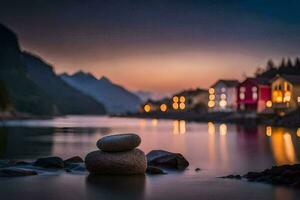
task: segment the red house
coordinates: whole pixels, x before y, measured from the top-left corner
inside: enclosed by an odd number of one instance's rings
[[[261,112],[265,110],[267,108],[271,101],[271,88],[268,79],[256,78],[247,78],[246,80],[241,83],[237,86],[237,102],[238,110],[243,111],[250,111]]]

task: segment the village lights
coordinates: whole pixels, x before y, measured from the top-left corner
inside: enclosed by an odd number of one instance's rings
[[[269,99],[266,103],[266,107],[271,108],[272,106],[272,101],[270,100]]]
[[[160,109],[162,112],[166,112],[167,110],[167,105],[165,104],[161,104]]]
[[[144,107],[144,111],[148,113],[149,112],[151,111],[151,106],[148,104],[147,103]]]
[[[215,106],[215,102],[213,101],[209,101],[208,103],[208,107],[211,108]]]
[[[214,88],[209,88],[209,92],[208,90],[209,94],[214,94],[215,91]]]

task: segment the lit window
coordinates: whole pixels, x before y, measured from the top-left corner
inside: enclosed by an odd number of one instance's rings
[[[257,87],[253,86],[255,87],[252,87],[252,92],[257,92]]]
[[[179,106],[181,110],[184,110],[185,108],[185,103],[180,103]]]
[[[225,94],[221,94],[221,98],[222,100],[226,99],[226,95]]]
[[[226,100],[221,100],[219,103],[220,107],[225,108],[227,104]]]
[[[290,102],[291,98],[291,92],[288,91],[284,93],[283,103],[284,102]]]
[[[177,110],[179,107],[178,103],[174,102],[173,105],[172,103],[173,109]]]
[[[272,106],[272,100],[271,102],[270,100],[266,102],[266,107],[271,108]]]
[[[239,96],[240,98],[240,99],[244,100],[245,98],[245,93],[241,92]]]
[[[184,103],[185,101],[185,97],[183,96],[181,96],[179,100],[180,100],[180,102]]]
[[[240,92],[244,93],[246,90],[246,88],[244,87],[240,87]]]
[[[252,97],[252,98],[256,100],[258,97],[258,96],[257,92],[253,92]]]
[[[150,112],[151,110],[151,106],[148,104],[147,103],[144,107],[144,111],[146,112]]]
[[[210,88],[209,90],[209,94],[214,94],[215,91],[214,88]]]
[[[266,129],[266,135],[270,137],[272,134],[272,127],[271,126],[267,126]]]
[[[173,102],[177,103],[179,100],[180,99],[176,96],[173,97]]]
[[[209,96],[209,100],[215,100],[215,95],[211,94]]]
[[[215,106],[215,102],[213,101],[209,101],[208,103],[208,107],[211,108]]]
[[[162,112],[166,112],[167,110],[167,105],[165,104],[161,104],[160,109]]]

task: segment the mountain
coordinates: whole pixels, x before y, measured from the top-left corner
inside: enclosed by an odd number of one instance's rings
[[[29,113],[39,115],[51,115],[55,113],[55,105],[51,98],[35,84],[28,78],[23,60],[21,59],[22,55],[17,37],[15,33],[0,23],[0,80],[4,83],[9,95],[9,99],[11,99],[13,109],[20,112]]]
[[[99,102],[103,103],[107,111],[112,114],[119,114],[129,112],[133,112],[137,111],[141,103],[141,99],[137,96],[124,88],[118,85],[113,83],[107,78],[103,77],[99,79],[95,78],[92,74],[80,71],[72,75],[63,74],[59,77],[67,83],[73,87],[94,98]]]
[[[27,52],[23,52],[22,57],[26,67],[28,78],[41,88],[48,96],[52,97],[52,99],[57,108],[57,112],[60,114],[104,114],[105,110],[104,106],[91,97],[87,95],[83,94],[79,91],[70,86],[62,80],[55,73],[52,66],[48,64],[40,58]]]

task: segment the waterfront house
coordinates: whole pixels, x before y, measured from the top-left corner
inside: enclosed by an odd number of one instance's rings
[[[188,111],[202,112],[207,110],[207,102],[208,94],[207,90],[206,90],[198,88],[196,89],[185,90],[181,92],[174,95],[173,96],[171,100],[173,110],[177,110]]]
[[[217,82],[210,87],[209,91],[208,102],[207,106],[208,104],[209,111],[214,112],[232,112],[236,110],[237,106],[237,93],[236,89],[239,83],[237,80],[218,80]]]
[[[272,103],[271,100],[271,88],[268,79],[258,78],[247,78],[237,86],[237,102],[238,110],[240,111],[244,111],[263,112],[267,110],[268,110]]]
[[[299,107],[300,103],[300,76],[298,75],[277,75],[271,82],[272,93],[272,97],[273,109],[284,113],[287,112],[294,110]]]

